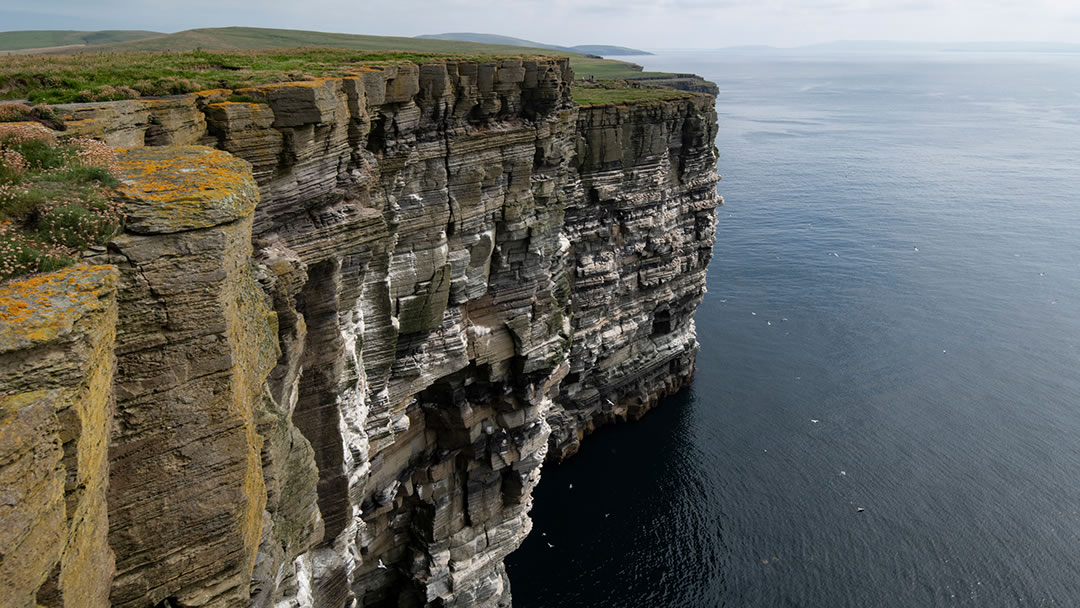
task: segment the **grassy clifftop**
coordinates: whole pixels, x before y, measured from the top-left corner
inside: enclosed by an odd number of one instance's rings
[[[70,32],[54,31],[24,32],[0,32],[0,50],[58,46],[50,53],[122,53],[146,51],[228,51],[282,49],[302,47],[323,47],[364,51],[390,51],[464,56],[483,55],[553,55],[552,49],[513,45],[425,38],[392,37],[282,29],[240,27],[194,29],[170,34],[145,33],[150,36],[136,37],[136,32],[128,32],[133,37],[118,39],[119,33],[113,32],[113,38],[106,36],[89,43],[90,34],[109,34],[109,32]],[[657,72],[643,72],[640,66],[627,62],[589,57],[584,54],[558,50],[555,54],[570,57],[574,68],[582,77],[592,76],[598,79],[628,79],[664,75]],[[70,34],[77,34],[88,42],[73,42]],[[3,92],[4,85],[0,80],[0,97],[12,97]],[[69,44],[86,44],[78,47],[61,47]]]
[[[344,75],[364,66],[400,62],[423,63],[451,59],[489,60],[498,57],[521,57],[530,53],[490,55],[476,54],[449,55],[430,52],[367,51],[324,48],[300,48],[256,51],[206,51],[156,52],[144,51],[116,53],[27,55],[9,57],[0,63],[0,97],[27,99],[34,103],[59,103],[124,99],[145,96],[172,95],[217,88],[238,89],[262,84],[306,80],[316,77]]]

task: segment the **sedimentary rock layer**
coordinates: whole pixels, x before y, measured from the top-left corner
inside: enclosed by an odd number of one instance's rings
[[[107,606],[114,567],[113,553],[107,543],[108,523],[106,507],[109,433],[113,414],[114,340],[117,322],[117,271],[112,267],[80,265],[53,273],[12,281],[0,287],[0,415],[0,576],[0,606],[30,606],[103,608]]]
[[[702,296],[715,219],[715,115],[709,95],[631,105],[575,108],[569,96],[570,71],[564,59],[390,65],[347,76],[266,86],[240,92],[256,102],[230,103],[230,91],[209,91],[175,98],[64,106],[72,134],[95,136],[131,149],[121,163],[128,230],[88,261],[116,268],[117,335],[102,352],[116,353],[116,414],[107,464],[108,539],[94,546],[115,553],[116,572],[107,574],[113,606],[257,606],[262,607],[509,606],[511,593],[502,561],[528,534],[531,493],[545,458],[568,456],[595,425],[638,415],[690,379],[697,346],[692,315]],[[4,558],[0,572],[17,571],[36,590],[60,558],[52,554],[31,568]],[[0,374],[34,391],[50,390],[25,369],[0,367]]]

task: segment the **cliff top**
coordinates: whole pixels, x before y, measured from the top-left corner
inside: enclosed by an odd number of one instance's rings
[[[661,86],[643,86],[639,83],[623,81],[601,81],[594,83],[584,83],[573,88],[573,95],[575,103],[580,106],[595,106],[615,104],[635,104],[687,98],[703,95],[703,93],[682,90]]]
[[[218,88],[241,89],[263,84],[309,80],[320,77],[349,75],[360,69],[405,62],[419,64],[458,60],[486,62],[510,59],[542,58],[551,56],[525,52],[514,54],[453,54],[405,51],[371,51],[312,47],[255,51],[239,50],[213,52],[203,51],[64,54],[9,56],[0,65],[0,98],[24,98],[34,103],[60,103],[128,99],[143,96],[173,95]]]

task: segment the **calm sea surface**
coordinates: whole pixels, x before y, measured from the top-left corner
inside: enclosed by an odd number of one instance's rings
[[[696,72],[718,83],[720,193],[724,196],[707,297],[696,315],[701,350],[695,384],[635,424],[605,429],[586,441],[580,454],[563,466],[547,466],[536,493],[534,533],[508,561],[515,608],[825,607],[1080,606],[1080,55],[948,54],[864,57],[681,53],[635,58],[651,70]]]

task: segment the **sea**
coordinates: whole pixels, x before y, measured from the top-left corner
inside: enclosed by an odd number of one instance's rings
[[[706,296],[696,315],[700,352],[693,387],[667,400],[638,422],[601,429],[583,443],[581,452],[563,465],[545,465],[535,496],[533,533],[507,561],[515,608],[874,607],[1080,607],[1080,54],[969,53],[815,54],[714,51],[674,51],[631,59],[649,70],[697,73],[718,84],[720,194],[724,195]]]

